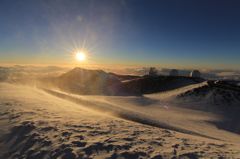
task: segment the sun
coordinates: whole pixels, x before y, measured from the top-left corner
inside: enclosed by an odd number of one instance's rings
[[[76,60],[81,61],[85,61],[86,59],[86,54],[84,52],[80,51],[76,53],[75,56]]]

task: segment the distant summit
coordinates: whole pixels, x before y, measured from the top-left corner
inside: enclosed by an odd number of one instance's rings
[[[179,74],[177,69],[173,69],[169,72],[169,76],[178,76]]]
[[[196,84],[205,80],[196,78],[198,79],[188,77],[172,76],[163,76],[157,75],[153,76],[149,75],[143,76],[119,75],[114,73],[108,73],[102,70],[91,70],[77,67],[53,79],[48,80],[49,84],[63,91],[76,94],[89,95],[134,95],[134,96],[170,90],[178,88],[192,84]]]
[[[201,77],[201,74],[199,70],[194,70],[190,73],[190,77],[199,78]]]
[[[120,80],[116,79],[118,78],[116,77],[111,74],[107,73],[102,70],[90,70],[77,67],[73,69],[68,72],[61,75],[57,78],[57,85],[62,89],[69,92],[80,94],[107,94],[111,95],[115,91],[113,89],[114,85],[116,85],[120,84]]]

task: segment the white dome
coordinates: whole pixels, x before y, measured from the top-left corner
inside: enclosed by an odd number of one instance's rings
[[[201,75],[200,71],[196,70],[194,70],[190,73],[190,77],[195,77],[199,78]]]

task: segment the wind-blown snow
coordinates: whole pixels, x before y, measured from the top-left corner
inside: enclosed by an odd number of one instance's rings
[[[240,152],[238,143],[239,139],[238,135],[223,130],[219,130],[207,121],[211,121],[220,120],[218,115],[210,113],[204,113],[200,111],[174,107],[166,102],[161,102],[160,98],[152,97],[116,97],[94,96],[80,96],[68,94],[51,90],[41,90],[24,86],[19,86],[1,83],[0,86],[0,107],[1,111],[0,120],[0,150],[0,158],[102,158],[159,158],[186,157],[190,158],[211,157],[215,158],[220,157],[239,157]],[[151,126],[151,122],[156,123]],[[186,132],[186,134],[180,132]],[[217,138],[218,140],[212,139]]]

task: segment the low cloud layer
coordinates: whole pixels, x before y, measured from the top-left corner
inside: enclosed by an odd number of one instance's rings
[[[201,77],[208,79],[225,79],[240,80],[240,70],[199,70],[201,73]],[[148,74],[149,69],[148,67],[144,67],[142,68],[126,68],[125,71],[126,74],[130,74],[141,75]],[[173,69],[169,68],[155,68],[158,70],[158,74],[161,75],[169,75],[169,72]],[[192,70],[184,69],[180,70],[178,70],[178,74],[181,76],[189,76]]]
[[[26,66],[14,65],[16,66],[6,67],[0,67],[0,81],[13,81],[15,82],[20,79],[34,79],[38,78],[47,77],[57,76],[70,70],[70,68],[59,67],[55,66],[40,67],[36,66]],[[208,79],[223,79],[240,80],[240,70],[199,70],[201,73],[201,77]],[[119,70],[109,69],[104,70],[107,72],[113,72],[121,74],[141,75],[145,75],[148,74],[149,68],[150,67],[144,67],[140,68],[127,68]],[[158,70],[158,74],[161,75],[169,75],[169,72],[173,69],[169,68],[155,68]],[[192,70],[182,69],[183,70],[178,70],[178,74],[181,76],[189,76]]]

